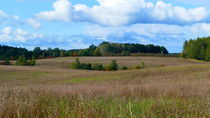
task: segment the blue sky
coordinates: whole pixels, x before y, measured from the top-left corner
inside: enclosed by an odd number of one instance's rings
[[[148,44],[163,45],[171,52],[181,52],[183,43],[185,40],[194,39],[198,37],[203,37],[210,36],[210,0],[131,0],[0,0],[0,44],[2,45],[19,46],[31,49],[38,46],[42,48],[54,47],[58,47],[63,49],[84,48],[88,47],[91,44],[98,44],[103,41],[126,43],[137,43]]]

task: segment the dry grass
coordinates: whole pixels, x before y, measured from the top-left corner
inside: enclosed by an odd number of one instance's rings
[[[151,117],[158,118],[206,118],[210,117],[209,108],[210,110],[210,66],[208,63],[198,62],[176,58],[139,57],[123,57],[123,59],[117,57],[98,58],[94,57],[80,59],[83,61],[102,63],[108,63],[114,58],[121,64],[134,65],[143,60],[146,64],[157,65],[165,64],[169,66],[161,67],[149,68],[141,70],[134,70],[111,72],[89,71],[67,69],[68,58],[63,58],[42,60],[38,61],[39,66],[33,67],[5,66],[0,66],[0,117],[5,118],[41,118],[45,117],[54,118],[108,118],[125,118],[129,117],[136,118],[142,117],[143,118]]]
[[[105,65],[110,63],[112,60],[116,60],[120,65],[129,66],[134,66],[139,64],[142,62],[146,62],[144,63],[148,66],[156,67],[165,66],[182,65],[200,64],[204,63],[204,62],[192,60],[188,60],[180,58],[162,57],[79,57],[82,62],[95,63],[105,64]],[[64,57],[62,58],[55,58],[39,60],[37,63],[38,66],[57,67],[64,68],[69,68],[71,62],[72,63],[75,59],[77,57]]]

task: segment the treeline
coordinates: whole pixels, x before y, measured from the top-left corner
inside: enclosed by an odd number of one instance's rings
[[[209,61],[210,59],[210,37],[205,37],[207,38],[197,38],[196,40],[192,40],[192,39],[188,41],[185,41],[183,48],[182,57],[187,58],[201,60]]]
[[[98,46],[91,45],[90,47],[86,49],[74,50],[70,50],[70,56],[128,56],[134,53],[143,53],[160,54],[168,54],[168,52],[166,48],[162,46],[157,46],[150,44],[151,45],[136,44],[124,43],[126,44],[116,43],[103,42]]]
[[[7,59],[12,60],[16,60],[21,56],[25,57],[27,59],[32,59],[32,57],[35,57],[36,59],[41,58],[46,58],[59,57],[70,56],[70,51],[68,51],[57,48],[52,49],[52,48],[45,49],[43,50],[39,47],[34,48],[34,50],[30,51],[24,48],[19,48],[7,46],[0,46],[0,60],[4,60]]]
[[[23,48],[19,48],[7,46],[1,46],[0,44],[0,60],[2,60],[9,59],[14,60],[18,59],[19,56],[23,55],[27,57],[32,57],[32,52],[29,52],[27,49]]]
[[[57,48],[51,49],[53,48],[43,49],[43,50],[39,47],[34,48],[34,50],[30,51],[24,48],[19,48],[7,46],[0,46],[0,60],[3,60],[7,58],[11,60],[17,60],[19,56],[23,56],[27,58],[25,59],[32,59],[32,57],[35,57],[36,59],[45,58],[59,57],[74,56],[130,56],[131,54],[140,53],[160,54],[164,55],[169,53],[168,52],[166,48],[162,46],[157,46],[150,44],[151,45],[133,44],[125,43],[127,44],[115,43],[104,42],[97,46],[93,45],[89,46],[89,48],[85,49],[81,49],[65,50]]]

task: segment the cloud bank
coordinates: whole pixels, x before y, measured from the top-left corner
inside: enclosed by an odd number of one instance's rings
[[[191,9],[187,9],[183,7],[178,6],[174,6],[171,4],[166,3],[162,1],[157,1],[156,3],[148,2],[144,0],[97,0],[98,4],[92,7],[88,7],[87,5],[81,4],[72,5],[71,1],[65,0],[57,0],[53,5],[53,11],[47,11],[41,12],[35,15],[37,18],[42,19],[55,21],[74,22],[90,22],[99,24],[104,25],[118,26],[123,25],[128,25],[142,23],[171,24],[184,25],[188,24],[205,22],[206,23],[210,22],[210,15],[208,10],[204,7],[199,7]]]

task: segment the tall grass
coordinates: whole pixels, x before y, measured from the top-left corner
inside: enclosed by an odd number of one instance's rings
[[[130,117],[135,118],[143,117],[170,118],[206,118],[210,117],[209,108],[209,98],[207,97],[189,96],[191,97],[176,97],[158,96],[154,97],[150,96],[138,96],[128,97],[127,95],[119,96],[113,95],[115,96],[103,97],[97,95],[98,91],[92,91],[90,95],[85,95],[86,91],[82,90],[75,92],[66,92],[60,93],[51,89],[39,90],[34,90],[30,88],[24,88],[20,89],[14,88],[9,89],[5,88],[2,88],[0,94],[0,117],[3,118],[66,118],[115,118],[119,117],[126,118]]]

